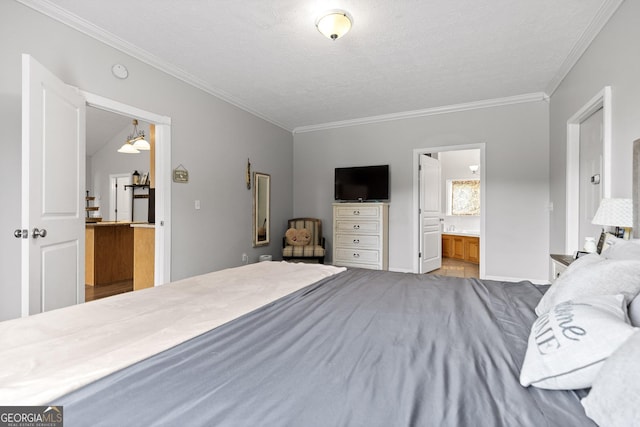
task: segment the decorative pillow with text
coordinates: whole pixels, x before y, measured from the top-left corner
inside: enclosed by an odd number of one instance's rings
[[[578,298],[560,303],[536,320],[532,326],[527,349],[520,376],[520,383],[524,386],[532,385],[539,388],[550,389],[580,389],[590,387],[604,361],[637,329],[628,323],[626,300],[623,295],[606,295]]]

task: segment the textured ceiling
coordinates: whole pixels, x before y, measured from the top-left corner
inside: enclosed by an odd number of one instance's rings
[[[289,130],[323,124],[521,95],[553,91],[569,67],[621,0],[395,0],[284,0],[262,1],[215,0],[109,0],[19,0],[74,24],[78,28],[86,27],[88,33],[105,35],[116,45],[121,41],[124,50]],[[355,18],[351,32],[337,41],[328,40],[315,29],[314,22],[320,12],[336,8],[346,9]]]

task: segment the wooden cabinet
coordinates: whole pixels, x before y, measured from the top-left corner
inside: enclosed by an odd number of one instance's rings
[[[86,224],[85,269],[85,283],[92,286],[112,283],[120,281],[133,279],[133,231],[128,223],[104,223]]]
[[[479,238],[475,237],[466,237],[464,243],[465,247],[464,252],[464,257],[465,261],[474,263],[479,264],[480,253],[479,244]]]
[[[448,234],[442,234],[442,256],[479,264],[480,257],[479,238],[474,236],[467,236]]]
[[[453,236],[443,234],[442,237],[442,257],[454,258],[453,257]]]
[[[133,289],[137,290],[155,286],[154,285],[155,227],[152,225],[143,224],[138,225],[132,225],[134,232],[134,259],[133,282]]]
[[[465,255],[465,238],[460,236],[453,236],[453,256],[451,257],[458,259],[463,259],[464,261]]]
[[[388,213],[389,205],[385,203],[333,203],[333,265],[383,270],[388,270]]]

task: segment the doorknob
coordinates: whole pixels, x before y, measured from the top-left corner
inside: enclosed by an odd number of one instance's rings
[[[28,237],[28,230],[26,229],[17,229],[14,231],[14,235],[16,238],[20,238],[27,239]]]
[[[38,228],[34,228],[32,234],[32,236],[35,240],[35,238],[42,237],[42,238],[46,237],[47,233],[46,229],[39,230]]]

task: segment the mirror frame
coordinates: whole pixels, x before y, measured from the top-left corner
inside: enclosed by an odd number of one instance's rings
[[[256,247],[269,245],[270,241],[270,175],[258,172],[254,172],[253,177],[253,224],[252,228],[253,240],[253,246]]]
[[[640,216],[639,212],[640,204],[640,139],[638,139],[633,142],[633,176],[632,189],[633,211],[633,238],[638,239],[640,238]]]

